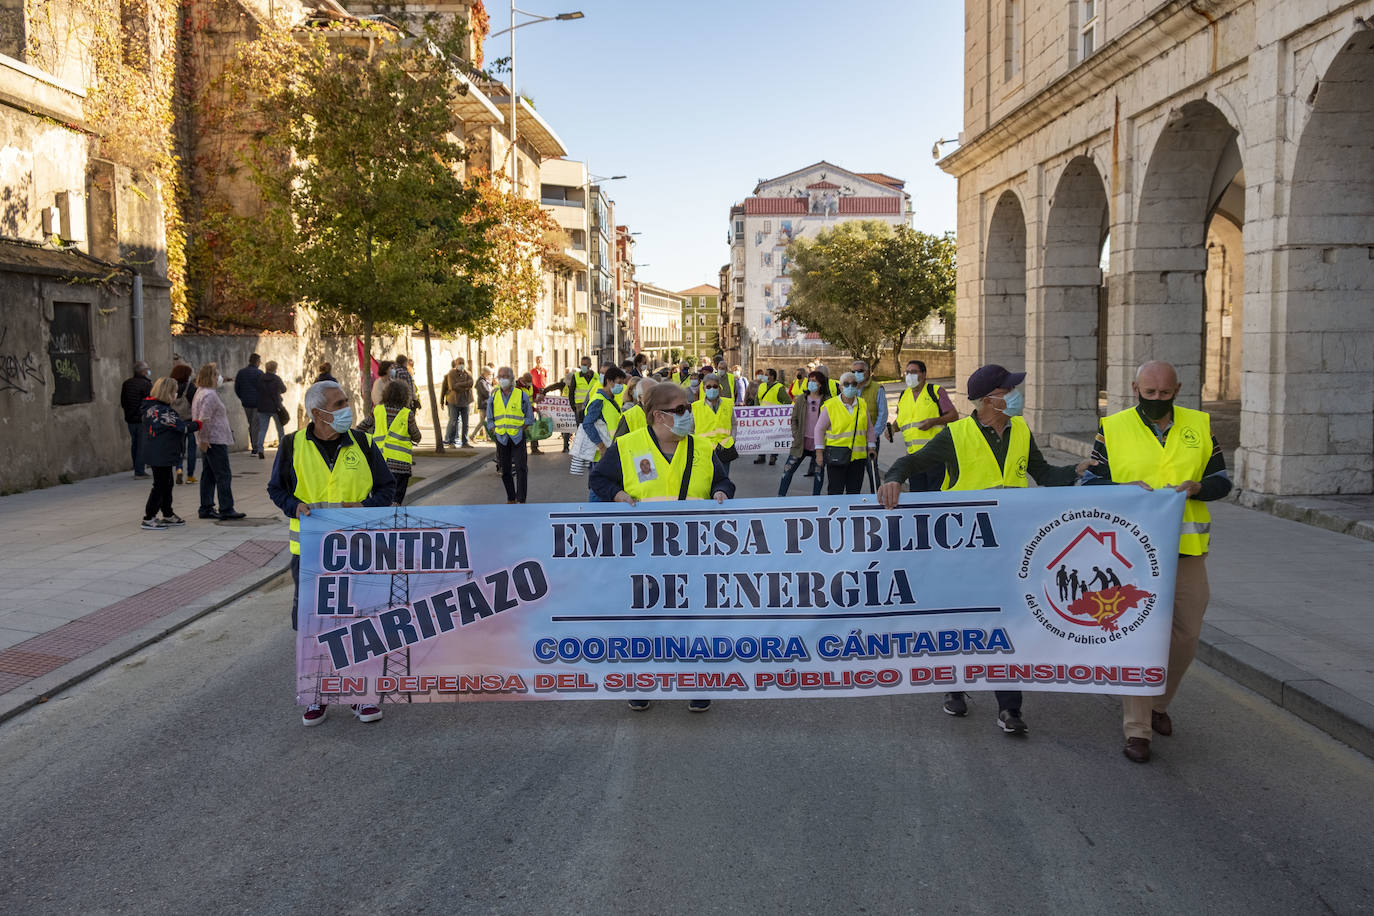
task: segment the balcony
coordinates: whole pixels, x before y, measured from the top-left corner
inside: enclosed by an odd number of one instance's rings
[[[545,206],[553,206],[585,209],[584,202],[563,199],[549,198],[541,198],[540,203]]]

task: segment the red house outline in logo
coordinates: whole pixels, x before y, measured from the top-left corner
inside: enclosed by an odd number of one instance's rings
[[[1064,610],[1056,604],[1047,587],[1043,588],[1045,599],[1052,609],[1065,621],[1082,627],[1098,627],[1107,631],[1116,631],[1116,621],[1128,610],[1137,606],[1141,600],[1153,596],[1130,582],[1075,596]],[[1117,550],[1117,532],[1099,532],[1088,525],[1056,556],[1045,567],[1046,572],[1050,572],[1077,548],[1084,539],[1090,537],[1106,550],[1129,571],[1134,565]]]

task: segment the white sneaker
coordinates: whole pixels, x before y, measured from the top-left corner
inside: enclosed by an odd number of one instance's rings
[[[165,531],[167,526],[161,519],[155,518],[142,520],[141,526],[142,530]]]

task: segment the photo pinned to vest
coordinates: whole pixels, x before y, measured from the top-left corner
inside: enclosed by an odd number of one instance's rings
[[[637,478],[640,483],[647,483],[658,479],[657,469],[651,456],[647,455],[635,456],[634,462],[636,469],[636,474]]]

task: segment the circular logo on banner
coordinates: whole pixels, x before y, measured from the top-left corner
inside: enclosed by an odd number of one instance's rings
[[[1077,642],[1102,642],[1104,636],[1118,640],[1132,633],[1152,612],[1158,590],[1156,583],[1160,576],[1154,545],[1134,521],[1097,509],[1067,511],[1042,527],[1023,550],[1019,576],[1029,584],[1024,598],[1033,616],[1045,629],[1066,640]]]

